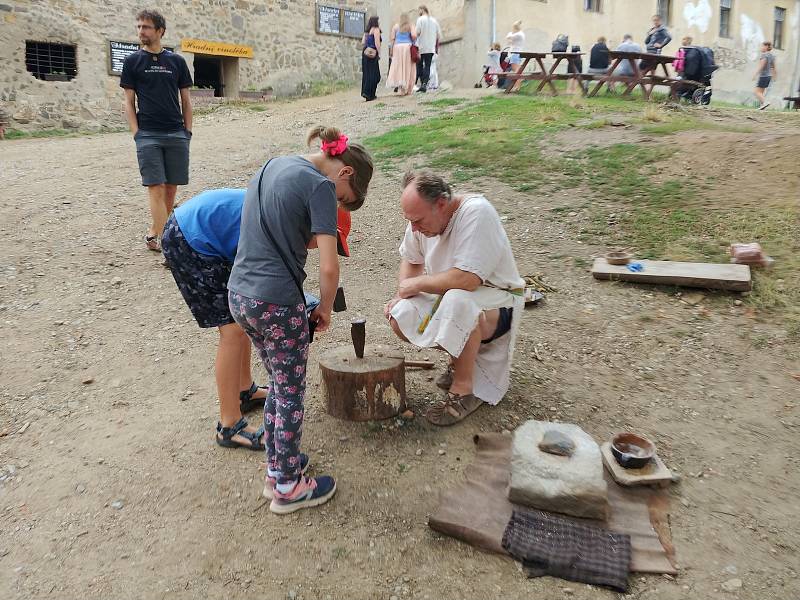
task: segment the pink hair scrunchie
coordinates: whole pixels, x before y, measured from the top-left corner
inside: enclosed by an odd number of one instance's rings
[[[348,137],[343,134],[336,140],[331,142],[321,142],[321,150],[331,156],[337,156],[342,154],[348,149]]]

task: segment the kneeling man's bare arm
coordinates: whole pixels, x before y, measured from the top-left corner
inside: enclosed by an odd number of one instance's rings
[[[400,281],[398,287],[398,297],[403,298],[409,298],[421,293],[428,293],[441,295],[452,289],[460,289],[468,291],[475,291],[482,283],[481,278],[473,273],[456,268],[452,268],[446,271],[432,275],[419,275],[406,278]]]

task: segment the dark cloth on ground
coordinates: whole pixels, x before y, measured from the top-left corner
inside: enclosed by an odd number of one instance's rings
[[[526,507],[512,504],[507,495],[510,478],[511,436],[500,434],[479,434],[474,437],[476,449],[475,460],[464,469],[464,481],[442,490],[437,507],[429,518],[429,526],[436,531],[453,537],[484,551],[508,555],[502,544],[502,537],[514,510],[527,510]],[[675,549],[672,543],[669,525],[669,493],[662,489],[644,489],[622,488],[606,473],[610,513],[607,523],[595,521],[589,523],[629,535],[631,539],[631,572],[677,574],[674,564]]]
[[[504,532],[502,543],[511,556],[523,563],[529,577],[553,576],[572,581],[607,586],[624,593],[628,588],[628,576],[631,557],[630,536],[597,527],[586,525],[541,511],[525,511],[515,510]]]

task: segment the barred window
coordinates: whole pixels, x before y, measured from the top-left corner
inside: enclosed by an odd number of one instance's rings
[[[26,41],[26,68],[35,78],[50,81],[66,81],[71,80],[77,75],[76,46],[68,44],[44,42]]]
[[[774,29],[773,46],[777,49],[783,49],[784,39],[784,25],[786,14],[786,9],[781,7],[775,7],[774,14],[774,21],[775,19]]]
[[[601,0],[584,0],[584,10],[590,12],[601,12]]]
[[[732,4],[732,0],[720,0],[720,19],[719,36],[723,38],[731,38],[730,28]]]

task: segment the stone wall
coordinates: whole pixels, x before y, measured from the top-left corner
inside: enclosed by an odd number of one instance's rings
[[[47,127],[97,129],[124,125],[119,78],[108,74],[108,40],[136,42],[135,15],[140,7],[121,0],[0,0],[0,101],[11,118],[10,128],[25,129]],[[172,0],[163,8],[156,6],[166,18],[167,28],[162,44],[180,49],[181,38],[193,38],[251,46],[255,49],[253,59],[239,58],[239,84],[242,89],[272,86],[276,95],[288,95],[302,90],[318,80],[357,80],[360,76],[360,39],[315,33],[316,9],[314,0]],[[64,82],[42,81],[27,72],[25,62],[25,40],[77,44],[78,75],[72,80]],[[348,0],[344,7],[374,14],[375,0]],[[194,55],[184,53],[191,68]],[[326,5],[338,5],[335,0]]]

